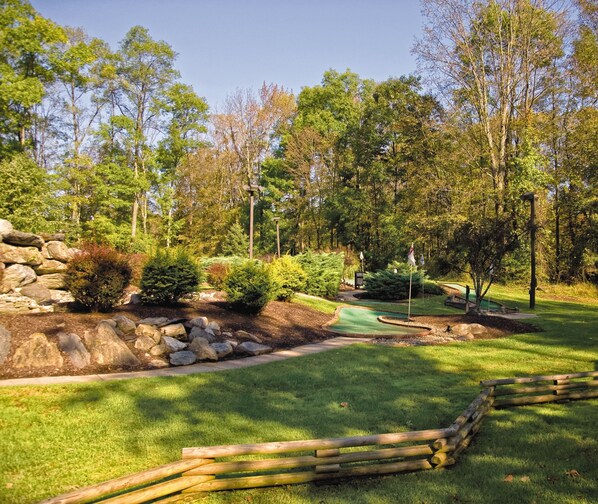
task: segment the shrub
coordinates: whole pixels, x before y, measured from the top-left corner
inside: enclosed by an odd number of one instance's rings
[[[332,298],[337,295],[342,278],[344,266],[344,254],[328,253],[317,254],[312,252],[308,252],[295,257],[304,270],[307,275],[305,286],[305,293],[312,295]]]
[[[270,269],[275,287],[275,298],[281,301],[291,301],[294,294],[304,288],[307,275],[299,263],[291,256],[285,255],[272,262]]]
[[[87,310],[105,312],[113,308],[122,297],[131,279],[132,271],[127,259],[121,254],[110,247],[92,244],[83,245],[82,250],[68,264],[65,277],[66,288],[70,291],[79,307]]]
[[[206,270],[208,283],[218,290],[223,290],[225,280],[231,269],[230,263],[222,262],[216,262],[208,266]]]
[[[257,314],[261,312],[272,298],[274,291],[274,283],[266,265],[258,261],[251,260],[232,268],[224,283],[224,289],[227,295],[228,302],[233,310],[250,314]]]
[[[410,277],[409,273],[398,272],[396,273],[392,270],[381,270],[381,271],[366,274],[364,278],[364,285],[369,297],[376,299],[390,300],[399,299],[407,299],[409,296],[409,289]],[[411,294],[414,298],[418,293],[420,289],[422,280],[422,273],[414,270],[412,278]]]
[[[197,288],[200,278],[198,267],[184,251],[180,250],[176,252],[166,252],[160,251],[149,259],[143,269],[141,281],[141,301],[146,304],[174,304],[185,294],[192,292]]]

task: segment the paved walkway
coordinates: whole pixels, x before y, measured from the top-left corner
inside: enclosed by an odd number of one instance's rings
[[[55,376],[0,380],[0,387],[14,386],[63,384],[82,383],[152,377],[179,376],[236,369],[285,360],[290,358],[304,356],[343,347],[357,343],[368,342],[371,338],[337,337],[322,342],[300,346],[293,349],[279,351],[259,356],[218,362],[202,363],[179,367],[173,367],[160,369],[130,372],[73,376]]]

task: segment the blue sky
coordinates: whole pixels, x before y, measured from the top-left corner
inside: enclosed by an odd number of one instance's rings
[[[131,26],[140,25],[148,28],[152,37],[169,43],[178,54],[176,66],[181,73],[183,82],[192,85],[197,94],[206,98],[212,111],[221,107],[226,97],[238,89],[257,89],[263,82],[279,84],[297,93],[304,87],[319,84],[325,70],[332,68],[341,71],[349,68],[361,76],[379,81],[415,72],[417,64],[410,52],[415,37],[419,36],[422,23],[419,0],[145,0],[30,0],[33,6],[44,16],[62,25],[81,27],[90,35],[104,39],[114,50]]]

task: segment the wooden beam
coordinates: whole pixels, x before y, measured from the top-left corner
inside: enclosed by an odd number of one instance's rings
[[[590,377],[598,377],[598,371],[591,371],[587,372],[573,373],[568,374],[544,376],[521,377],[513,378],[490,380],[481,381],[480,383],[483,387],[487,387],[501,385],[524,383],[529,383],[541,381],[564,380],[568,379]]]

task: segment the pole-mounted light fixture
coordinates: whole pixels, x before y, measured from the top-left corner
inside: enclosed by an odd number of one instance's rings
[[[531,255],[531,274],[529,294],[530,298],[529,307],[534,310],[535,306],[535,295],[537,287],[536,270],[536,234],[535,211],[535,203],[538,197],[534,192],[522,194],[520,198],[523,201],[530,201],[530,218],[529,222]]]

